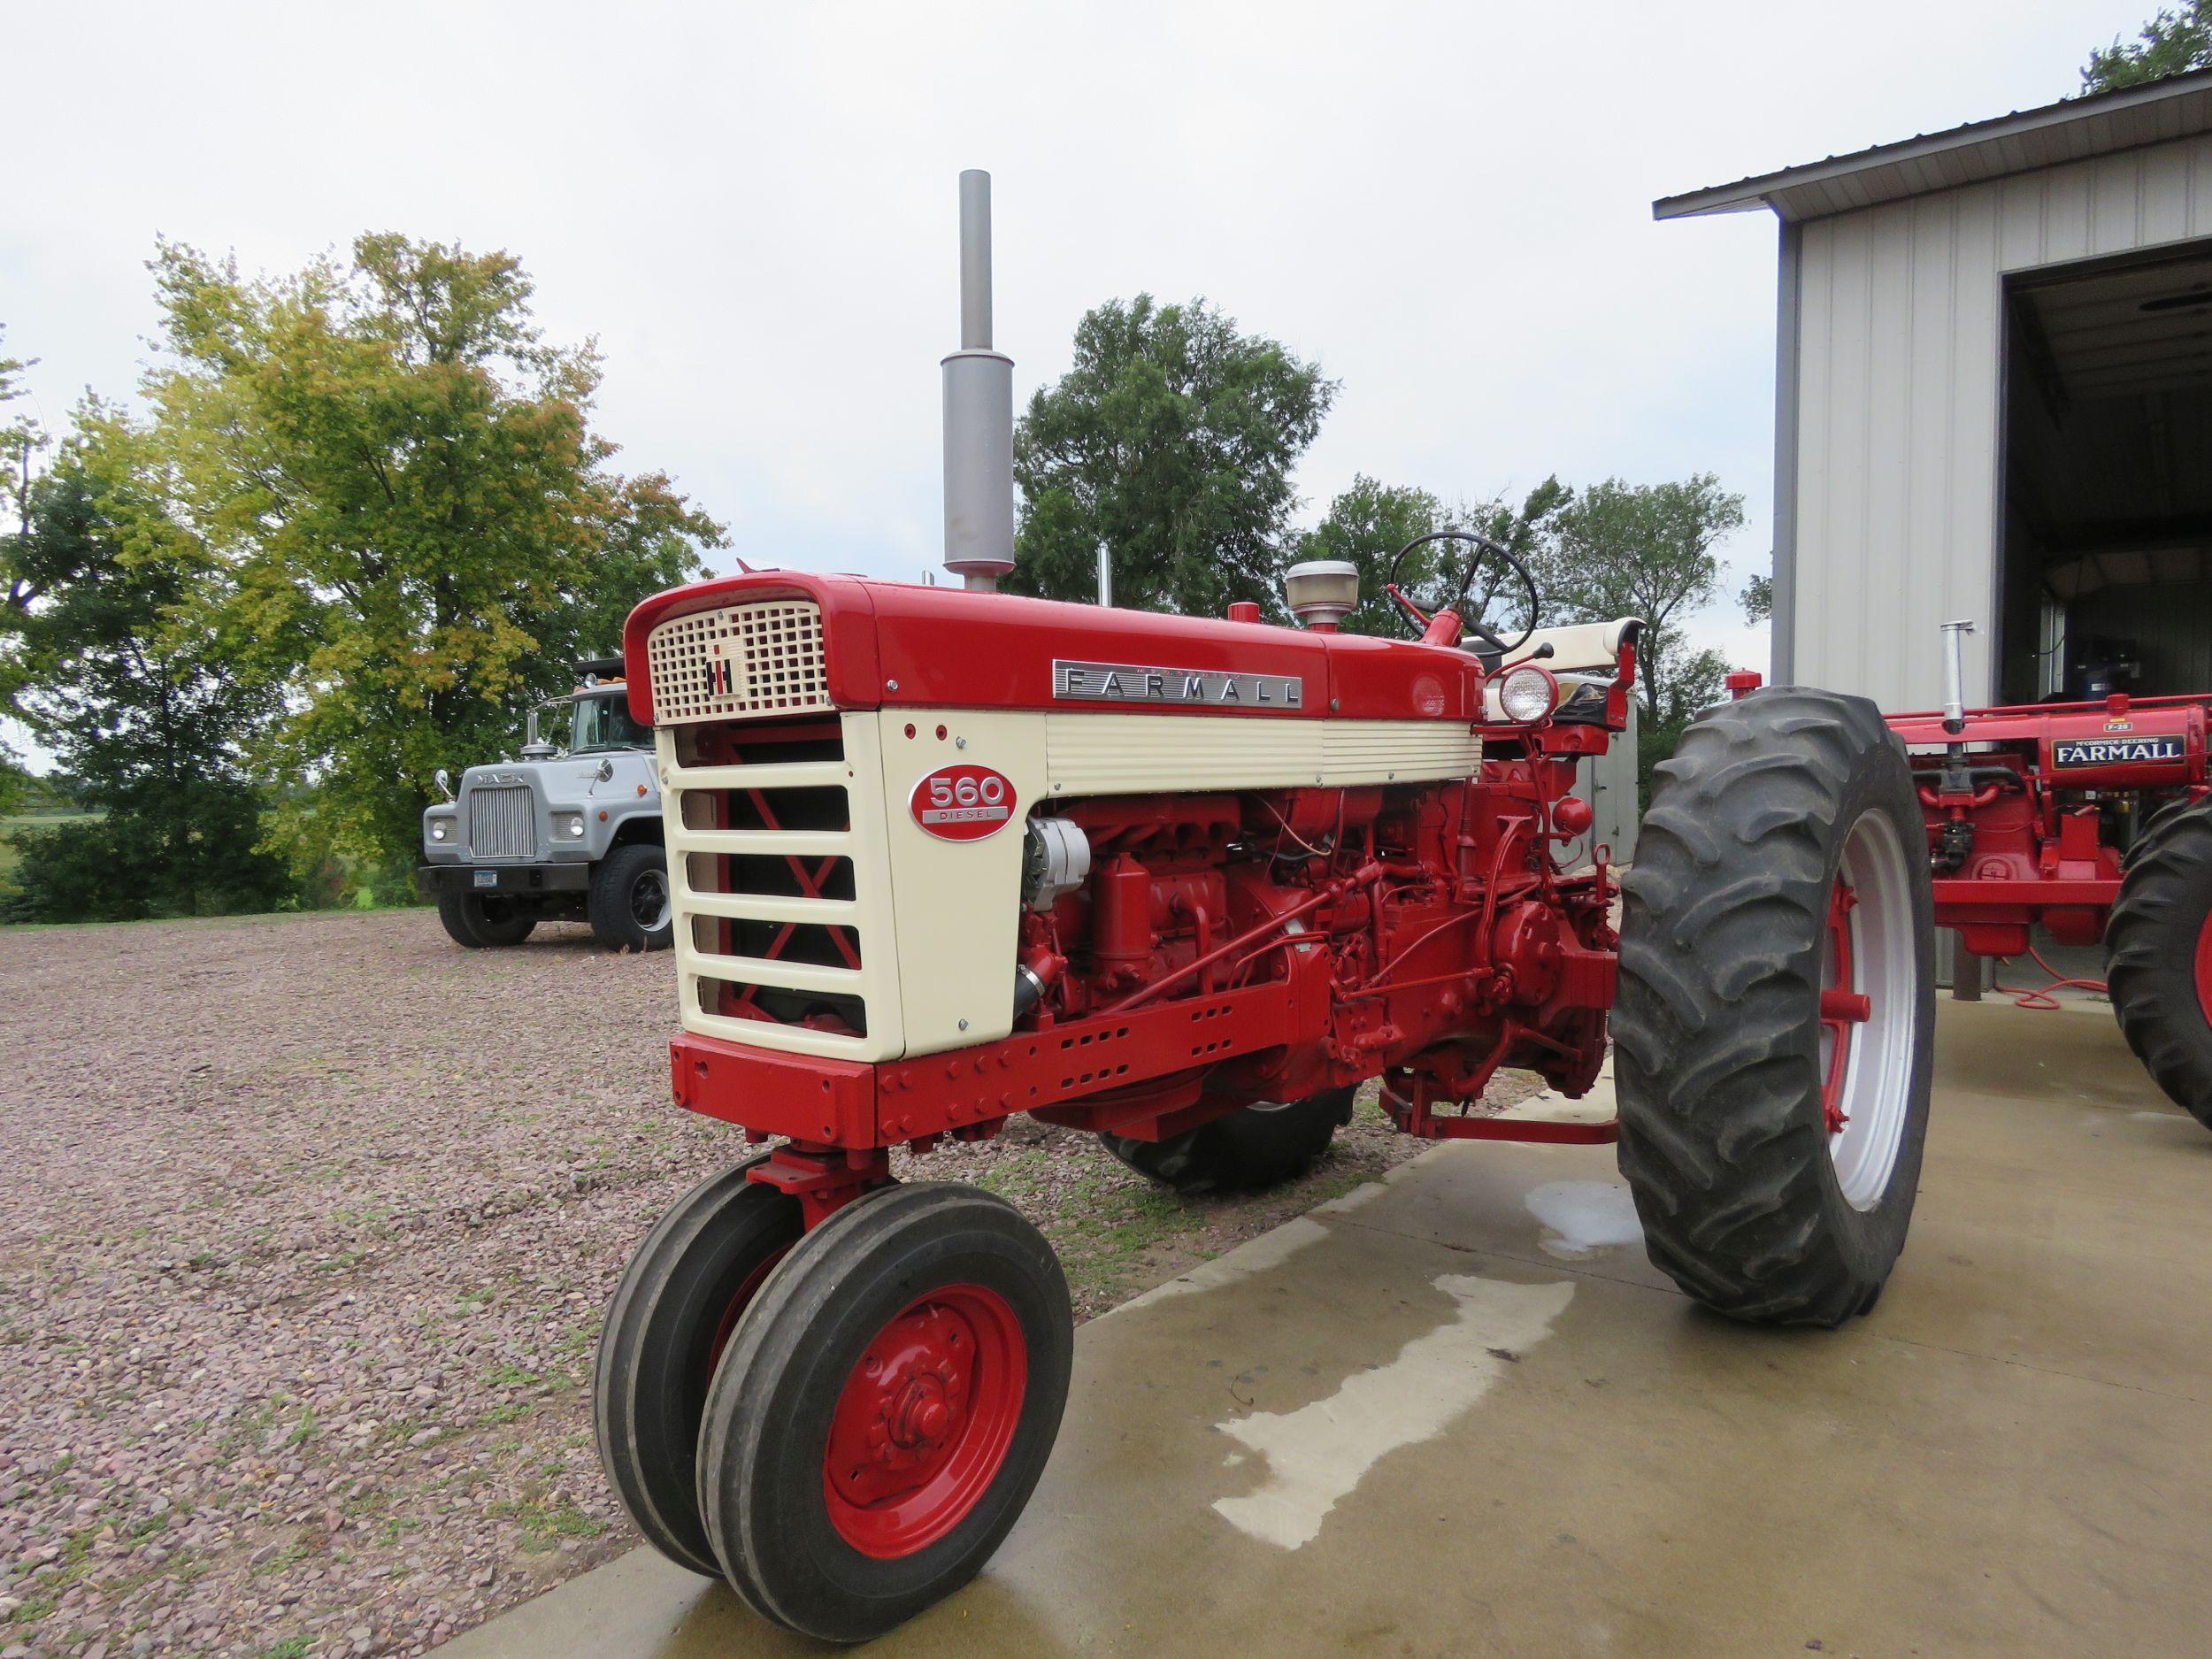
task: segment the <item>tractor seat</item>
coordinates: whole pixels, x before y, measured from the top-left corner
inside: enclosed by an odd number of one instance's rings
[[[1624,640],[1632,640],[1646,626],[1640,618],[1627,618],[1604,622],[1594,622],[1538,629],[1500,660],[1502,670],[1533,659],[1555,674],[1601,672],[1609,681],[1617,669],[1620,648]]]

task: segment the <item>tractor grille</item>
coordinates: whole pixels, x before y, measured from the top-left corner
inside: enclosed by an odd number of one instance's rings
[[[478,787],[470,791],[468,811],[468,848],[474,859],[534,856],[537,849],[533,791],[526,786]]]
[[[818,716],[755,726],[680,727],[657,722],[683,1025],[703,1035],[793,1052],[871,1060],[896,1055],[900,1021],[891,940],[880,773],[871,721]]]
[[[820,611],[811,602],[779,600],[750,603],[676,618],[658,625],[648,637],[647,652],[656,723],[662,726],[723,718],[795,714],[830,709]]]

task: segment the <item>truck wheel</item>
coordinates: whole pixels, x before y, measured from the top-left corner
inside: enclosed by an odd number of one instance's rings
[[[764,1617],[824,1641],[858,1642],[884,1633],[970,1580],[1013,1526],[1041,1475],[1059,1426],[1071,1369],[1072,1321],[1066,1281],[1044,1238],[1004,1201],[968,1187],[922,1184],[889,1188],[851,1203],[810,1232],[760,1292],[712,1379],[698,1452],[697,1486],[710,1538],[733,1586]]]
[[[694,1187],[662,1217],[633,1257],[608,1306],[597,1353],[592,1399],[601,1463],[626,1511],[649,1542],[671,1561],[711,1578],[720,1575],[700,1512],[695,1483],[698,1438],[710,1381],[743,1311],[774,1266],[803,1233],[798,1201],[746,1178],[754,1158]]]
[[[664,853],[661,846],[647,842],[634,842],[615,849],[592,872],[588,898],[588,919],[597,941],[610,949],[648,950],[667,948],[672,940],[672,912]]]
[[[467,893],[441,894],[436,904],[443,928],[455,941],[469,949],[504,947],[521,943],[534,930],[538,918],[535,911],[521,902]]]
[[[1615,1033],[1620,1168],[1632,1192],[1651,1259],[1688,1294],[1723,1313],[1747,1320],[1833,1325],[1873,1306],[1902,1247],[1916,1192],[1929,1103],[1933,1041],[1933,923],[1924,831],[1904,751],[1868,700],[1778,687],[1709,712],[1687,730],[1673,759],[1661,764],[1626,890]]]
[[[2169,1097],[2212,1128],[2212,802],[2160,814],[2131,856],[2106,930],[2108,982],[2118,1023],[2127,1042]]]
[[[1325,1091],[1293,1102],[1260,1102],[1234,1110],[1184,1133],[1152,1142],[1102,1132],[1100,1138],[1110,1152],[1128,1167],[1180,1193],[1259,1190],[1302,1174],[1328,1148],[1336,1129],[1349,1123],[1356,1090],[1347,1087]]]

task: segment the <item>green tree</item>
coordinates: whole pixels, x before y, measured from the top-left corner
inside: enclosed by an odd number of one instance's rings
[[[1388,486],[1358,474],[1350,488],[1333,498],[1323,520],[1299,538],[1297,558],[1348,560],[1361,571],[1361,604],[1341,625],[1347,632],[1394,635],[1409,634],[1412,625],[1384,590],[1396,553],[1419,537],[1449,528],[1472,529],[1493,537],[1527,563],[1537,558],[1557,513],[1571,495],[1555,477],[1545,480],[1516,509],[1502,497],[1448,510],[1432,493],[1413,487]],[[1415,549],[1407,557],[1399,586],[1423,609],[1432,612],[1448,599],[1477,549],[1465,543],[1443,542]],[[1488,622],[1509,639],[1528,623],[1522,585],[1495,557],[1484,556],[1476,567],[1465,614]]]
[[[0,545],[0,712],[12,709],[20,685],[11,640],[35,595],[15,572],[16,559],[29,525],[29,495],[35,456],[45,447],[45,436],[36,422],[19,411],[11,411],[5,407],[25,396],[21,374],[35,362],[12,358],[0,350],[0,501],[12,524]],[[30,781],[18,757],[4,741],[0,741],[0,811],[12,810],[19,805]]]
[[[1640,710],[1639,758],[1646,792],[1651,767],[1671,754],[1682,731],[1699,710],[1719,696],[1729,664],[1717,653],[1689,645],[1681,624],[1717,596],[1719,568],[1714,548],[1744,523],[1743,497],[1723,489],[1716,477],[1703,473],[1684,480],[1636,487],[1612,478],[1581,491],[1552,518],[1554,534],[1542,549],[1540,582],[1548,605],[1567,613],[1561,619],[1601,620],[1633,616],[1647,624],[1638,646]]]
[[[326,258],[289,277],[242,279],[234,265],[165,242],[154,261],[169,357],[145,381],[175,518],[187,533],[171,551],[189,563],[219,634],[219,655],[277,709],[254,752],[282,789],[273,838],[304,865],[329,849],[396,871],[411,860],[434,770],[484,758],[511,741],[526,707],[569,682],[576,657],[614,649],[626,611],[648,593],[693,576],[722,530],[655,472],[624,477],[610,465],[616,448],[589,425],[601,372],[595,348],[547,345],[530,318],[531,285],[515,258],[379,234],[358,238],[345,268]]]
[[[1738,596],[1747,621],[1755,625],[1771,620],[1773,610],[1773,592],[1771,574],[1754,573]]]
[[[1110,553],[1117,603],[1217,616],[1233,601],[1253,600],[1279,616],[1279,573],[1297,503],[1290,475],[1315,435],[1337,389],[1315,364],[1301,361],[1275,341],[1240,333],[1233,320],[1203,301],[1162,307],[1142,294],[1133,302],[1110,301],[1086,314],[1076,329],[1073,365],[1064,378],[1034,394],[1015,432],[1015,472],[1025,503],[1010,591],[1074,601],[1094,596],[1099,549]]]
[[[2212,0],[2188,0],[2177,11],[2162,8],[2141,30],[2137,42],[2124,42],[2116,36],[2108,49],[2093,49],[2081,75],[2084,93],[2103,92],[2139,84],[2212,65]]]
[[[1348,560],[1359,569],[1361,603],[1340,624],[1345,632],[1386,635],[1402,634],[1410,625],[1383,590],[1393,558],[1400,549],[1442,526],[1445,509],[1434,494],[1415,487],[1388,486],[1361,473],[1348,489],[1335,496],[1321,523],[1300,534],[1295,554],[1298,560]],[[1435,545],[1410,554],[1401,584],[1409,595],[1426,598],[1440,580]]]
[[[271,693],[242,684],[223,662],[203,611],[191,603],[191,563],[171,546],[180,533],[145,485],[153,477],[142,434],[96,403],[79,412],[75,434],[27,494],[27,523],[8,554],[9,590],[33,597],[20,614],[9,654],[24,683],[16,706],[74,780],[78,803],[105,814],[101,823],[33,831],[18,837],[21,919],[117,919],[273,908],[292,890],[283,863],[259,850],[261,799],[244,766],[243,744],[272,711]]]

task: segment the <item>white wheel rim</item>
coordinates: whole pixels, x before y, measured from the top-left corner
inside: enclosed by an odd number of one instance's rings
[[[1909,867],[1902,841],[1887,816],[1872,810],[1861,814],[1847,838],[1839,876],[1856,897],[1844,924],[1849,931],[1850,985],[1836,987],[1832,952],[1823,950],[1823,990],[1846,989],[1867,997],[1868,1018],[1847,1026],[1849,1045],[1839,1095],[1846,1123],[1829,1137],[1829,1150],[1843,1196],[1855,1210],[1871,1210],[1886,1193],[1896,1166],[1909,1118],[1916,1034],[1918,939],[1911,908]],[[1819,1049],[1820,1076],[1827,1078],[1834,1039],[1832,1027],[1823,1026]]]
[[[641,873],[634,886],[631,902],[634,919],[649,934],[668,926],[672,909],[671,898],[664,872],[649,870]]]

